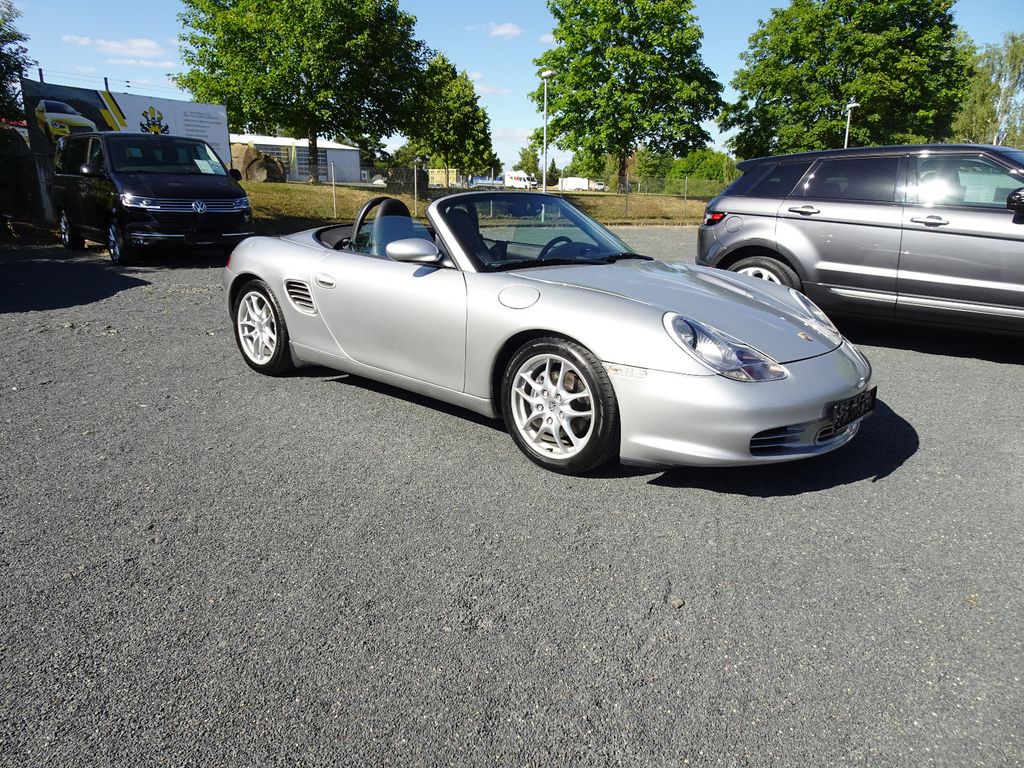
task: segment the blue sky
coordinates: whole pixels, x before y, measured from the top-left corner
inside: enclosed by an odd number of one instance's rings
[[[93,88],[102,86],[102,77],[109,77],[111,89],[171,98],[186,98],[165,77],[180,69],[177,38],[181,28],[176,16],[182,8],[178,0],[149,0],[143,3],[104,2],[100,0],[84,4],[76,0],[14,0],[22,14],[17,27],[29,37],[29,54],[40,63],[47,81]],[[523,0],[513,3],[490,0],[400,0],[401,7],[417,17],[417,36],[433,48],[441,51],[473,78],[481,102],[490,116],[495,149],[509,167],[533,130],[542,124],[542,117],[527,96],[538,83],[533,60],[549,46],[553,20],[543,0]],[[782,0],[696,0],[696,13],[704,31],[702,58],[726,86],[739,66],[739,54],[746,49],[748,38],[773,8],[788,4]],[[1024,31],[1021,0],[958,0],[953,8],[958,22],[980,45],[999,41],[1006,31]],[[552,147],[551,154],[561,166],[571,156]],[[712,126],[708,126],[716,142],[722,140]]]

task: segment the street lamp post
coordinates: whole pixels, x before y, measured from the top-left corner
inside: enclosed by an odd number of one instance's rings
[[[861,106],[860,104],[851,100],[846,106],[847,116],[846,130],[844,142],[844,148],[848,147],[852,113],[853,109]]]
[[[548,80],[556,73],[552,70],[545,70],[539,74],[543,81],[543,98],[544,102],[543,109],[544,114],[543,139],[542,189],[546,194],[547,188],[547,151],[548,147],[547,134],[548,106],[548,94],[547,96]]]

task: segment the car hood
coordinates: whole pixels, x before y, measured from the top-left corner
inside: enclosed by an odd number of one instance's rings
[[[197,199],[236,199],[245,195],[245,191],[229,177],[210,174],[178,174],[115,172],[119,187],[122,192],[145,197]]]
[[[72,126],[88,127],[95,129],[95,123],[82,115],[75,115],[64,113],[48,113],[44,112],[43,117],[48,120],[63,123]]]
[[[768,355],[781,364],[825,354],[839,345],[823,333],[789,301],[789,297],[775,286],[767,286],[764,291],[752,280],[724,271],[681,264],[669,264],[656,261],[624,260],[610,265],[576,265],[532,268],[515,272],[521,278],[610,294],[649,305],[667,312],[675,312],[725,332]],[[774,289],[779,296],[769,293]]]

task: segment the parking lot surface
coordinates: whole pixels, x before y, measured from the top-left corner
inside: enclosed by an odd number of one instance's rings
[[[96,247],[71,257],[56,248],[0,248],[0,324],[5,346],[0,374],[0,649],[0,764],[15,766],[627,765],[632,766],[1007,766],[1024,764],[1024,425],[1024,355],[1019,340],[879,325],[842,325],[876,367],[880,404],[852,445],[822,458],[772,467],[646,471],[614,466],[582,479],[546,473],[522,456],[498,423],[375,383],[317,368],[278,380],[261,377],[242,364],[223,305],[218,259],[195,256],[116,270]],[[694,229],[667,228],[621,231],[626,240],[651,255],[693,260]]]

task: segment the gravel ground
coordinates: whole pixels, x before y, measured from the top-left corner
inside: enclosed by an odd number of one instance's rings
[[[56,248],[0,249],[0,326],[6,347],[0,372],[0,681],[0,764],[14,766],[626,765],[633,766],[1007,766],[1024,764],[1024,605],[1023,355],[1019,342],[879,326],[843,326],[876,365],[880,405],[853,444],[828,457],[771,468],[650,472],[613,466],[588,479],[547,474],[521,456],[498,424],[388,387],[316,368],[277,381],[259,376],[241,363],[222,304],[217,260],[200,257],[116,271],[96,249],[70,258]],[[695,229],[669,227],[622,232],[642,252],[692,259]]]

